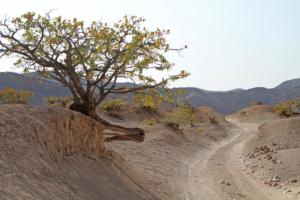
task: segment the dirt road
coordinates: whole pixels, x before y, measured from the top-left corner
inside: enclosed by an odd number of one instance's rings
[[[235,199],[252,200],[273,200],[286,199],[282,193],[282,192],[271,189],[263,185],[262,181],[252,176],[251,173],[244,168],[242,153],[245,141],[255,133],[259,124],[253,124],[241,123],[231,119],[227,119],[232,123],[238,127],[231,129],[231,136],[221,142],[217,143],[205,152],[200,152],[193,157],[185,161],[191,163],[188,172],[187,183],[185,186],[185,200],[231,200]]]

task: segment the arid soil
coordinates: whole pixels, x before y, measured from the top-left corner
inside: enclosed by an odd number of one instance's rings
[[[271,200],[300,199],[300,117],[282,119],[275,115],[270,107],[262,106],[254,106],[225,118],[208,108],[197,109],[199,116],[203,116],[202,122],[193,127],[186,126],[180,131],[176,131],[161,124],[147,125],[143,122],[143,118],[154,117],[141,112],[129,118],[123,117],[107,116],[112,122],[128,126],[138,126],[146,130],[146,138],[143,143],[121,142],[103,143],[103,126],[80,114],[64,110],[63,115],[61,110],[16,105],[12,106],[0,106],[0,200],[23,199],[35,200],[46,199],[107,200],[116,199],[129,200],[144,199],[181,200]]]
[[[176,133],[161,126],[145,127],[148,132],[147,140],[142,144],[114,143],[109,146],[117,151],[127,160],[136,167],[139,172],[145,176],[148,182],[148,189],[160,199],[215,200],[251,199],[255,200],[300,199],[300,165],[299,142],[300,136],[299,118],[283,119],[274,114],[272,106],[252,106],[228,117],[228,123],[222,121],[219,125],[204,123],[198,127],[201,131],[197,132],[195,128],[185,128],[183,132]],[[274,144],[269,153],[259,152],[258,158],[250,158],[252,153],[259,149]],[[266,157],[270,154],[274,157],[269,161]]]
[[[140,189],[137,188],[133,180],[139,180],[134,174],[130,175],[119,171],[119,166],[115,164],[104,154],[109,153],[104,150],[102,131],[103,127],[99,124],[80,114],[65,110],[65,111],[27,106],[15,105],[0,105],[0,200],[7,200],[70,200],[105,199],[109,200],[130,199],[136,200],[145,199],[154,199],[145,192],[141,193]],[[126,168],[126,162],[119,161]],[[130,170],[125,171],[129,174]]]

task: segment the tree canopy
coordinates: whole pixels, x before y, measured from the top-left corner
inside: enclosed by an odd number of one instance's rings
[[[158,28],[155,30],[148,30],[144,25],[145,19],[134,16],[126,16],[116,23],[110,24],[99,21],[94,21],[87,25],[84,22],[77,19],[65,19],[60,16],[52,17],[49,13],[44,15],[40,15],[33,12],[29,12],[17,17],[4,19],[0,23],[0,56],[13,56],[17,58],[15,64],[26,72],[34,71],[45,77],[57,80],[70,90],[73,96],[74,102],[70,108],[99,119],[99,116],[95,117],[95,111],[98,105],[110,94],[121,94],[139,91],[151,88],[164,87],[168,86],[169,82],[188,76],[187,72],[183,70],[176,74],[168,75],[158,80],[150,74],[155,71],[162,72],[169,72],[175,65],[166,59],[166,54],[171,51],[180,51],[186,48],[186,46],[176,49],[171,47],[165,37],[171,32],[168,30],[162,30]],[[121,80],[132,81],[133,86],[124,87],[117,83]]]

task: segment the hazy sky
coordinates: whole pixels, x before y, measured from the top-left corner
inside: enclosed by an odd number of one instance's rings
[[[178,82],[174,86],[193,86],[211,90],[226,90],[236,88],[247,88],[258,86],[273,87],[283,81],[294,78],[300,78],[300,0],[164,0],[104,0],[84,0],[80,1],[58,0],[0,0],[0,15],[14,16],[29,11],[35,11],[42,14],[54,8],[53,15],[62,15],[66,17],[77,17],[78,19],[91,20],[116,21],[126,14],[142,16],[146,18],[149,27],[158,27],[171,29],[170,43],[177,47],[187,44],[189,48],[179,56],[171,56],[172,60],[177,64],[178,69],[184,68],[192,74],[189,78]],[[0,71],[11,71],[9,61],[0,61]]]

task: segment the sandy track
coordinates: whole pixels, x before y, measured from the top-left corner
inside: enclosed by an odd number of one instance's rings
[[[242,123],[229,119],[231,123],[235,124],[238,127],[231,129],[231,137],[216,144],[206,151],[201,151],[192,158],[188,159],[187,162],[191,163],[189,167],[187,181],[185,188],[185,196],[186,200],[231,200],[236,199],[255,200],[284,199],[281,194],[275,191],[264,188],[261,181],[255,179],[244,170],[241,160],[242,160],[242,152],[245,141],[254,134],[258,126],[257,124],[250,124]]]

